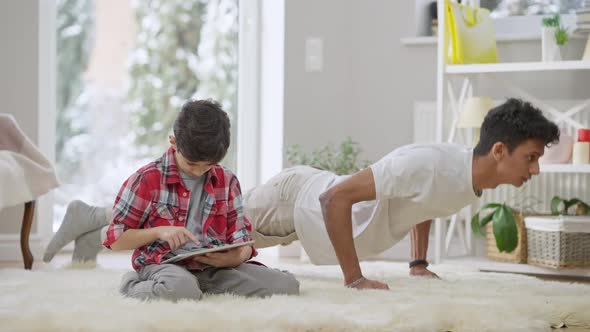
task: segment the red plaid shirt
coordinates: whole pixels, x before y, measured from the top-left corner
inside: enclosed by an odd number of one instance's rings
[[[108,228],[103,245],[109,248],[128,229],[145,229],[161,226],[176,226],[185,227],[190,196],[190,191],[185,188],[176,165],[174,151],[171,147],[163,156],[141,168],[125,181],[117,196],[113,209],[113,219]],[[252,226],[243,213],[241,190],[237,177],[230,171],[216,164],[208,173],[207,179],[204,185],[205,205],[203,213],[203,224],[201,246],[210,247],[252,240],[251,234]],[[138,270],[145,265],[158,264],[171,251],[167,241],[157,240],[134,250],[132,257],[133,269]],[[200,269],[205,266],[191,261],[189,269]],[[252,257],[257,255],[254,245]]]

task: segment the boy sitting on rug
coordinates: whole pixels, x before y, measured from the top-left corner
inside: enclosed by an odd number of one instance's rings
[[[111,223],[103,230],[102,239],[103,246],[115,250],[126,250],[133,249],[132,264],[135,270],[124,275],[119,291],[126,296],[142,299],[155,299],[160,298],[175,301],[181,299],[199,300],[204,293],[231,293],[239,295],[264,297],[276,294],[299,294],[299,284],[292,274],[246,262],[256,255],[256,247],[247,245],[221,252],[217,252],[191,258],[175,264],[160,264],[167,258],[201,248],[251,241],[252,225],[243,213],[241,189],[237,178],[233,173],[218,164],[226,154],[230,143],[230,123],[227,115],[215,101],[199,100],[185,103],[174,123],[174,135],[169,137],[171,146],[163,156],[139,169],[124,182],[115,201]],[[53,246],[59,246],[59,238],[54,238],[48,249],[49,253],[58,251],[49,249]]]

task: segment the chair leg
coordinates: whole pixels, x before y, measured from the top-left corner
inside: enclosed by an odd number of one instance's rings
[[[23,219],[22,223],[20,239],[21,243],[21,250],[23,258],[24,264],[25,269],[31,270],[34,259],[29,246],[29,238],[32,226],[35,205],[35,201],[31,201],[26,203],[25,202],[25,207]]]

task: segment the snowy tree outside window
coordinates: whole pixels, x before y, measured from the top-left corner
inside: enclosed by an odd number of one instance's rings
[[[122,182],[142,165],[160,156],[169,147],[168,138],[175,117],[183,102],[191,98],[211,98],[220,102],[232,120],[232,145],[223,164],[235,171],[236,165],[235,149],[237,100],[238,0],[57,0],[58,103],[56,133],[56,166],[62,185],[55,193],[53,230],[59,227],[67,205],[71,200],[80,199],[92,204],[111,207]]]
[[[501,17],[525,15],[542,15],[558,13],[569,13],[578,8],[584,0],[480,0],[480,4],[482,7],[490,9],[491,13],[493,17]]]

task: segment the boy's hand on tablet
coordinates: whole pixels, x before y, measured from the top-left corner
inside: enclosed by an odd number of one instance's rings
[[[238,248],[230,249],[225,251],[215,252],[210,253],[200,256],[196,256],[192,259],[197,262],[220,268],[225,267],[233,268],[238,266],[250,258],[252,254],[252,250],[251,246],[243,246]]]
[[[177,226],[160,226],[153,228],[156,230],[158,238],[169,243],[171,250],[175,250],[181,247],[190,240],[194,242],[198,246],[199,242],[194,235],[190,231],[183,227]]]

